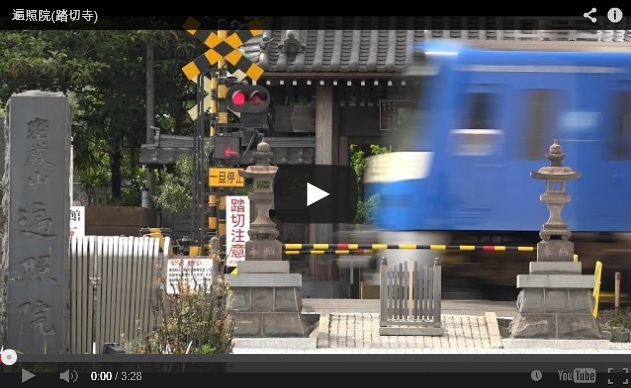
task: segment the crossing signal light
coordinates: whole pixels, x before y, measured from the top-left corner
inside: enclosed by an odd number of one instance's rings
[[[233,112],[239,115],[241,124],[245,127],[268,128],[267,114],[270,101],[270,96],[268,90],[264,87],[256,85],[245,85],[241,84],[230,87],[227,92],[227,108]]]
[[[213,139],[214,143],[213,150],[213,159],[238,159],[240,154],[240,148],[241,146],[240,141],[240,137],[234,136],[215,136]]]

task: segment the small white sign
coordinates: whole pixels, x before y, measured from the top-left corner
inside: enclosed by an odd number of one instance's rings
[[[85,237],[85,206],[71,206],[70,213],[70,237]]]
[[[198,290],[204,287],[208,292],[212,283],[213,269],[213,259],[209,258],[190,258],[182,256],[168,259],[167,268],[167,294],[180,294],[180,286],[185,287],[189,287],[191,291]]]
[[[226,196],[226,265],[230,267],[237,266],[237,262],[245,260],[245,244],[249,239],[248,232],[250,224],[250,201],[248,196]]]

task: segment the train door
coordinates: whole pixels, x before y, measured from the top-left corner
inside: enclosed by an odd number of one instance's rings
[[[531,172],[549,164],[546,155],[554,139],[562,139],[561,126],[564,117],[575,108],[576,80],[574,75],[566,73],[533,72],[529,73],[519,73],[512,76],[514,114],[510,124],[513,129],[507,139],[509,145],[507,149],[509,165],[506,184],[506,195],[510,196],[510,200],[503,212],[511,224],[506,226],[509,230],[538,231],[547,218],[547,212],[545,205],[541,203],[539,197],[545,191],[545,184],[529,178]],[[572,145],[563,142],[564,152],[570,156]],[[570,209],[566,208],[563,213],[564,218],[571,217]]]
[[[451,218],[453,228],[461,230],[488,230],[493,228],[493,219],[500,202],[504,200],[502,191],[503,183],[503,168],[504,138],[507,125],[507,108],[508,86],[496,83],[498,79],[489,74],[470,74],[469,82],[456,102],[455,120],[449,130],[448,151],[450,156],[447,176],[449,191],[453,204]]]
[[[622,232],[631,230],[631,82],[619,80],[608,84],[602,83],[602,87],[606,88],[603,92],[592,96],[592,103],[602,105],[603,119],[598,121],[599,130],[596,135],[600,134],[599,144],[602,158],[591,158],[582,165],[584,180],[588,179],[596,184],[585,187],[587,197],[592,199],[592,210],[589,218],[583,221],[599,231],[605,231]]]

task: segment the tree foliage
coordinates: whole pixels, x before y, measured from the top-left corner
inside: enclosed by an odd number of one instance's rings
[[[158,194],[154,196],[154,203],[161,209],[175,215],[180,215],[192,210],[192,195],[191,190],[193,182],[193,163],[192,156],[188,155],[183,155],[178,158],[174,171],[163,174],[163,178],[161,182]]]
[[[138,163],[139,149],[146,139],[146,60],[147,46],[152,47],[154,52],[155,124],[164,130],[176,134],[189,134],[192,126],[186,111],[194,104],[195,86],[183,76],[181,68],[201,53],[200,45],[183,31],[163,30],[27,30],[3,32],[0,36],[0,103],[3,108],[12,94],[27,90],[62,91],[72,100],[74,122],[73,131],[76,177],[86,191],[110,186],[110,202],[120,204],[139,204],[140,191],[144,184],[144,176]]]
[[[354,222],[357,224],[372,224],[374,221],[374,212],[379,203],[379,197],[376,195],[369,198],[363,198],[363,178],[366,167],[366,157],[373,155],[383,154],[389,152],[388,148],[376,144],[372,144],[367,147],[353,144],[350,148],[350,155],[351,165],[355,172],[357,177],[358,193],[357,213]]]

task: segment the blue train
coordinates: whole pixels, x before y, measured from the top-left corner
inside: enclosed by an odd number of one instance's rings
[[[406,113],[408,127],[392,134],[393,152],[368,159],[364,190],[367,196],[380,194],[376,225],[380,232],[379,240],[390,243],[429,243],[524,244],[533,245],[539,240],[538,233],[548,216],[547,208],[538,198],[545,189],[545,182],[530,178],[530,173],[548,164],[545,156],[554,139],[558,139],[566,155],[564,164],[581,173],[581,178],[566,185],[572,200],[563,209],[563,218],[569,225],[581,261],[603,260],[605,269],[631,269],[631,251],[627,233],[631,232],[631,46],[620,44],[568,42],[482,42],[430,41],[419,46],[424,68],[429,71],[418,110]],[[488,283],[515,286],[515,274],[527,272],[533,254],[508,257],[506,253],[490,253],[469,259],[479,263],[479,277]],[[436,252],[389,251],[387,257],[429,260],[437,256]]]

